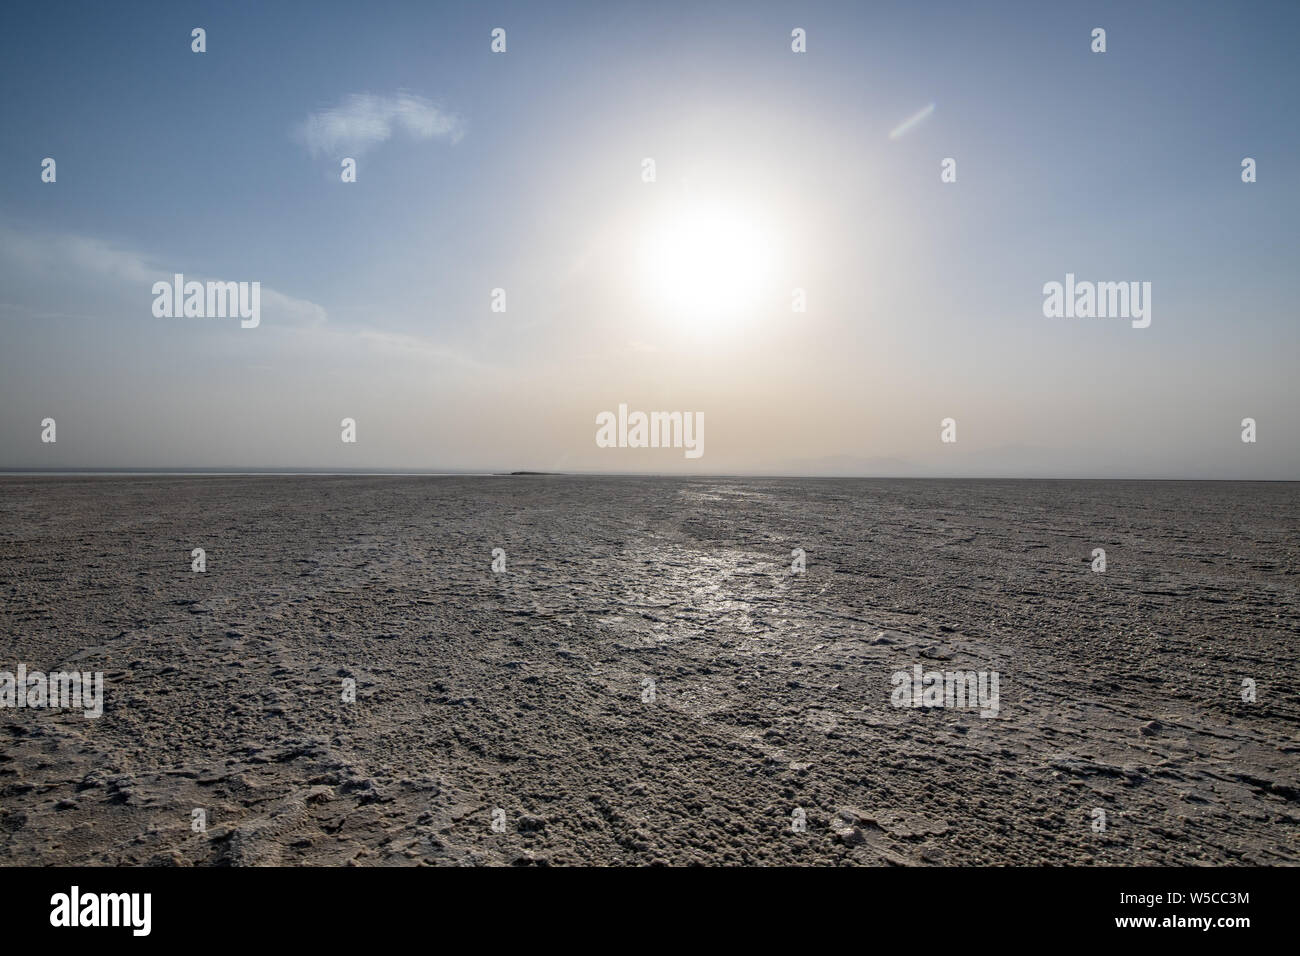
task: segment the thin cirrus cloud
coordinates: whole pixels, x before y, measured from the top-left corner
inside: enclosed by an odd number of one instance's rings
[[[350,94],[337,106],[311,113],[293,128],[294,137],[314,155],[358,155],[400,133],[418,141],[436,139],[455,144],[463,137],[464,131],[461,119],[423,97],[405,92],[390,95]]]
[[[936,103],[932,102],[901,123],[890,132],[889,136],[890,140],[898,140],[933,114],[936,108]]]
[[[193,270],[160,265],[154,257],[96,237],[71,234],[24,235],[0,225],[0,286],[8,285],[17,275],[57,276],[62,286],[79,285],[95,290],[99,295],[109,295],[105,280],[138,303],[140,315],[149,316],[153,296],[152,285],[156,280],[169,281],[176,272],[182,272],[190,279],[205,281],[211,278]],[[264,285],[260,291],[265,314],[276,318],[280,324],[311,327],[327,321],[326,309],[318,303],[285,294]],[[5,304],[12,311],[24,311],[23,307]]]
[[[24,235],[0,224],[0,289],[8,292],[14,276],[25,275],[52,282],[56,276],[62,289],[78,287],[91,291],[102,304],[110,299],[133,306],[137,317],[146,322],[152,321],[153,282],[170,280],[178,270],[189,279],[205,282],[215,277],[178,265],[160,266],[156,257],[97,237],[73,234]],[[428,336],[410,335],[356,322],[332,327],[327,309],[315,301],[292,296],[262,284],[261,297],[264,318],[261,335],[275,328],[297,335],[309,335],[340,355],[355,357],[358,345],[389,360],[399,358],[423,364],[480,373],[489,367],[468,354]],[[105,312],[69,312],[40,308],[40,302],[15,302],[0,300],[0,322],[29,322],[41,318],[101,320]]]

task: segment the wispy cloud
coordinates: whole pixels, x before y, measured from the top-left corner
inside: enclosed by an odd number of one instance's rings
[[[906,134],[934,113],[937,105],[932,102],[894,128],[889,135],[890,140],[897,140]]]
[[[200,281],[216,278],[196,270],[160,265],[156,257],[98,238],[72,234],[25,235],[0,226],[0,285],[15,268],[27,274],[54,276],[64,285],[93,281],[97,289],[105,292],[105,283],[131,290],[141,304],[141,315],[150,315],[148,305],[152,300],[151,286],[155,280],[169,281],[174,273],[183,272],[187,278]],[[328,320],[325,308],[312,301],[291,296],[264,285],[260,292],[268,315],[275,315],[282,324],[316,326]],[[260,281],[260,276],[254,274],[246,278]],[[6,308],[17,309],[22,307],[10,304]]]
[[[28,236],[8,229],[0,228],[0,260],[8,260],[28,272],[42,271],[52,269],[72,269],[107,278],[138,282],[153,281],[161,270],[152,267],[142,255],[101,239],[75,235]]]
[[[363,344],[383,353],[414,359],[452,364],[473,371],[485,371],[489,367],[458,351],[422,337],[362,327],[354,333]]]
[[[144,322],[151,322],[152,284],[157,280],[170,281],[176,272],[182,272],[188,280],[205,281],[216,278],[191,267],[159,264],[158,257],[95,237],[75,234],[23,235],[0,224],[0,287],[8,291],[11,277],[19,273],[58,283],[58,289],[80,288],[91,290],[100,302],[134,303],[134,314]],[[326,308],[314,301],[289,295],[263,284],[261,288],[265,338],[276,332],[308,338],[296,340],[296,356],[309,340],[339,355],[355,356],[359,347],[388,359],[402,359],[478,372],[491,368],[461,351],[433,339],[374,327],[354,318],[340,324],[331,323]],[[0,300],[0,323],[63,319],[102,321],[111,310],[95,313],[59,311],[41,307],[39,303]],[[246,277],[261,281],[258,272]]]
[[[374,146],[390,139],[396,133],[403,133],[415,140],[439,139],[454,144],[462,138],[464,131],[460,118],[422,97],[406,92],[391,95],[349,94],[338,106],[312,113],[294,127],[293,134],[313,155],[357,156]]]

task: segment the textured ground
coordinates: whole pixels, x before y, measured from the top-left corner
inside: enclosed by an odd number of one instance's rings
[[[1300,596],[1300,484],[476,478],[0,478],[0,668],[103,670],[105,715],[0,709],[0,863],[363,864],[570,863],[1293,864],[1300,862]],[[893,708],[890,674],[913,666],[1000,672],[1000,714]],[[807,573],[790,573],[792,548],[807,550]],[[189,570],[193,547],[207,549],[207,572]],[[1092,548],[1106,548],[1108,571],[1090,571]],[[506,549],[507,573],[491,573],[494,547]],[[357,680],[357,702],[341,701],[343,677]],[[1242,679],[1257,681],[1258,702],[1242,702]],[[193,809],[207,811],[207,832],[191,831]],[[1106,832],[1093,832],[1093,808],[1106,811]],[[794,810],[805,811],[807,832],[792,832]],[[504,810],[506,833],[492,831],[494,809]],[[655,701],[643,702],[644,679],[655,681]]]

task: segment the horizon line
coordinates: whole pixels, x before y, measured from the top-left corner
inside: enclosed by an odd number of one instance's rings
[[[420,470],[389,469],[385,470],[350,469],[276,468],[257,469],[243,468],[101,468],[95,467],[48,469],[0,467],[0,477],[456,477],[562,477],[585,478],[755,479],[842,480],[1015,481],[1126,481],[1173,482],[1297,483],[1300,478],[1239,478],[1066,475],[956,475],[816,474],[745,472],[696,473],[551,471],[517,469],[508,471],[479,469],[449,470],[430,469]]]

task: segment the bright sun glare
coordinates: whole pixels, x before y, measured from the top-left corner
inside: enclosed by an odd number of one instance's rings
[[[642,273],[653,305],[673,318],[713,328],[745,319],[762,305],[774,261],[771,231],[756,217],[728,204],[692,202],[663,211],[646,232],[641,253]]]

